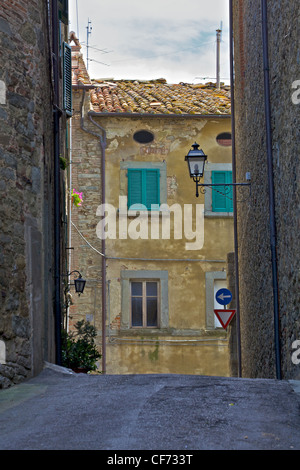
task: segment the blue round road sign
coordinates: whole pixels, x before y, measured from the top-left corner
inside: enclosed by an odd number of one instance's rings
[[[232,298],[232,294],[228,289],[224,288],[220,289],[219,289],[216,294],[216,300],[219,304],[223,305],[227,305],[231,302]]]

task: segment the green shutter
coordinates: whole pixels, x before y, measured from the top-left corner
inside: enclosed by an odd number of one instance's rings
[[[228,212],[233,212],[233,189],[231,185],[228,195],[227,202]],[[228,171],[226,176],[227,178],[227,183],[230,184],[232,183],[232,172],[230,171]]]
[[[64,42],[63,45],[63,101],[64,109],[67,115],[70,116],[72,115],[72,67],[71,48],[68,44]]]
[[[148,210],[152,210],[151,209],[151,205],[156,207],[152,207],[152,209],[158,210],[159,209],[160,201],[160,183],[159,179],[160,173],[158,169],[152,169],[154,170],[147,169],[149,170],[145,170],[146,185],[145,198],[145,204]]]
[[[212,187],[212,212],[232,212],[233,210],[232,191],[232,187],[226,188],[222,186]],[[212,171],[212,184],[230,184],[232,181],[232,172],[226,171]]]
[[[128,207],[137,210],[143,208],[142,205],[146,207],[148,211],[152,209],[158,210],[160,203],[160,173],[159,169],[128,169]],[[150,207],[154,205],[156,207]]]
[[[136,209],[137,208],[139,207],[136,205],[141,205],[143,200],[142,193],[142,181],[143,177],[142,172],[144,170],[138,169],[128,169],[128,206],[129,208],[134,205]]]
[[[61,21],[65,24],[68,25],[68,0],[58,0],[58,16],[60,20]]]

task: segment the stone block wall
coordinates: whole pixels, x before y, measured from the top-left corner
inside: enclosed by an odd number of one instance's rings
[[[44,359],[51,362],[55,360],[53,297],[53,140],[52,117],[52,87],[50,71],[50,50],[51,40],[48,19],[47,2],[40,0],[20,0],[12,1],[0,0],[0,188],[1,192],[0,215],[0,340],[2,352],[0,356],[0,388],[8,387],[38,373],[43,366]]]
[[[99,129],[91,123],[86,115],[85,116],[82,128],[81,121],[82,108],[84,115],[89,108],[88,91],[83,98],[83,91],[73,90],[73,99],[74,114],[72,120],[72,176],[71,189],[82,193],[83,201],[80,207],[72,206],[70,219],[74,225],[71,226],[71,270],[78,270],[87,281],[84,292],[80,297],[75,292],[74,287],[71,286],[72,304],[69,310],[69,326],[71,330],[77,321],[83,319],[90,322],[96,327],[98,334],[97,345],[101,348],[101,333],[102,325],[101,321],[102,301],[102,256],[98,253],[102,253],[102,244],[96,233],[96,227],[99,219],[96,215],[96,209],[101,203],[101,171],[102,165],[100,139],[92,133],[100,133]]]
[[[263,63],[261,2],[257,0],[239,0],[233,2],[235,57],[235,89],[237,181],[244,181],[246,172],[251,172],[252,197],[248,204],[238,204],[238,212],[240,293],[243,375],[251,377],[275,377],[275,370],[272,268],[271,264],[269,195],[264,104],[264,76]],[[281,365],[283,378],[296,378],[300,376],[300,369],[291,360],[293,340],[300,339],[299,308],[299,258],[300,254],[299,233],[300,208],[299,199],[299,106],[292,103],[292,83],[299,78],[299,55],[297,46],[299,35],[299,15],[296,2],[284,1],[267,2],[268,10],[269,72],[270,84],[271,120],[277,249],[281,351]]]

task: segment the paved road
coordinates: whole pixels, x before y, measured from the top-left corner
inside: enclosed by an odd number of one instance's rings
[[[174,450],[189,454],[194,450],[300,450],[300,395],[295,391],[300,382],[268,380],[176,375],[96,375],[74,374],[65,369],[48,365],[39,376],[24,383],[0,392],[0,450],[7,450],[135,450],[161,451],[167,453]]]

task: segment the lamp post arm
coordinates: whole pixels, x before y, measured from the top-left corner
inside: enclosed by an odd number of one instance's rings
[[[80,277],[82,277],[81,273],[77,270],[73,270],[73,271],[67,274],[67,276],[69,276],[74,273],[78,273]]]
[[[251,182],[239,183],[227,183],[229,184],[223,183],[200,183],[200,178],[196,177],[192,178],[196,184],[196,197],[199,197],[199,187],[201,193],[204,194],[206,193],[206,187],[210,187],[211,189],[216,191],[222,194],[226,197],[226,191],[227,189],[227,195],[230,187],[248,188],[249,190],[249,194],[247,198],[236,202],[246,202],[244,201],[251,197]],[[224,189],[224,193],[217,189],[217,187],[223,187]]]
[[[197,186],[206,186],[210,187],[217,186],[221,186],[225,187],[230,186],[251,186],[251,183],[227,183],[229,184],[223,183],[200,183],[194,180],[196,182]]]

